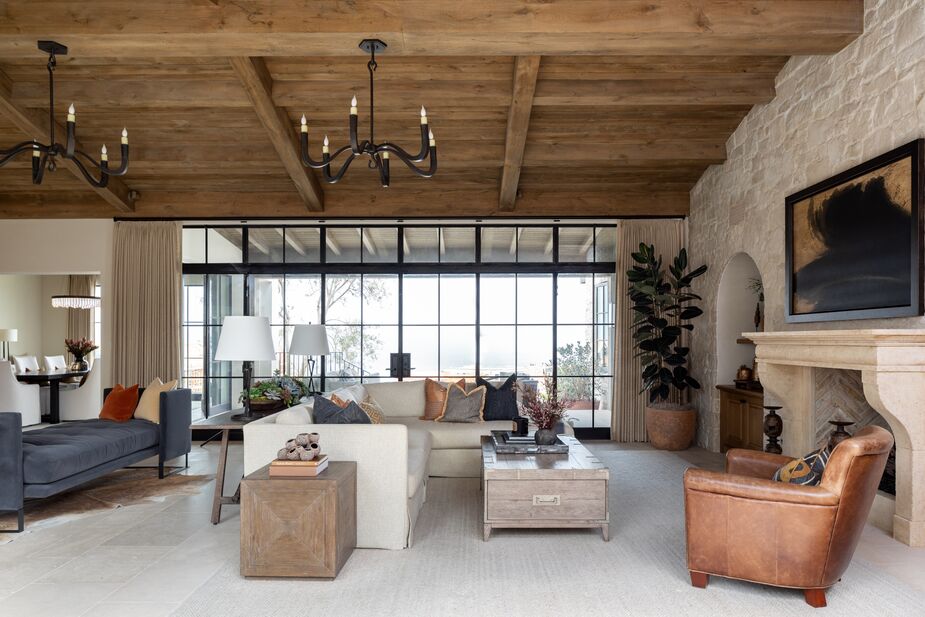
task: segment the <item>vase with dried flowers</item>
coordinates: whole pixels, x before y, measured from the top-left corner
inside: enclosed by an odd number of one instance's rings
[[[556,425],[566,419],[568,410],[575,401],[559,397],[553,380],[549,374],[544,375],[543,392],[532,388],[524,390],[521,404],[522,414],[537,426],[535,440],[538,445],[551,445],[556,443],[557,439],[555,430]]]
[[[74,361],[70,364],[69,369],[72,371],[89,371],[89,365],[84,358],[99,347],[91,340],[83,337],[78,339],[65,339],[65,346],[67,351],[74,357]]]

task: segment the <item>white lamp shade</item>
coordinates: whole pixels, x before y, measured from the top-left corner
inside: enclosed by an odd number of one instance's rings
[[[223,319],[223,324],[215,354],[215,361],[267,361],[271,362],[275,360],[275,353],[269,319],[265,317],[249,316],[228,316]]]
[[[325,325],[311,324],[306,325],[295,325],[293,334],[289,349],[290,354],[309,356],[322,356],[330,353],[326,329]]]
[[[7,342],[18,342],[18,329],[0,329],[0,341]]]

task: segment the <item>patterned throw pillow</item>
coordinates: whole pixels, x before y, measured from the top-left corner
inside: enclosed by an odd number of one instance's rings
[[[516,396],[516,374],[511,374],[501,385],[496,387],[486,380],[480,377],[476,378],[477,386],[486,386],[486,401],[484,415],[485,421],[504,420],[512,420],[519,415]]]
[[[330,401],[342,409],[347,407],[351,401],[345,400],[341,398],[336,394],[330,394]]]
[[[476,387],[467,392],[464,388],[454,383],[448,390],[447,397],[442,413],[435,421],[440,422],[474,423],[483,421],[483,416],[487,389],[483,386]]]
[[[359,404],[360,408],[367,414],[372,424],[382,424],[384,415],[381,407],[376,402],[371,399],[367,401]]]
[[[825,468],[830,456],[831,452],[827,446],[801,458],[793,460],[782,467],[773,475],[772,480],[788,483],[809,486],[819,485]]]

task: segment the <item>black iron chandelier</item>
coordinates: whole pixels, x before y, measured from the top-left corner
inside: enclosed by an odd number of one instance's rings
[[[109,169],[107,146],[102,145],[99,163],[83,151],[76,149],[76,112],[73,104],[69,105],[66,126],[66,145],[55,142],[56,123],[54,113],[55,98],[54,81],[54,71],[56,67],[56,56],[68,54],[68,47],[53,41],[38,41],[38,48],[49,55],[47,66],[49,78],[49,145],[42,144],[35,139],[22,142],[6,150],[0,150],[0,168],[19,154],[25,152],[32,152],[32,180],[34,184],[41,184],[46,170],[53,172],[57,169],[57,157],[72,161],[87,181],[95,187],[102,188],[108,186],[109,176],[121,176],[127,172],[129,152],[127,129],[123,129],[121,135],[121,165],[115,169]],[[91,169],[99,170],[99,179],[95,178],[91,173]]]
[[[301,116],[301,158],[304,166],[316,169],[322,169],[325,181],[332,184],[339,181],[356,158],[366,155],[369,159],[368,168],[378,170],[382,187],[388,187],[390,182],[390,155],[394,155],[416,174],[422,177],[429,178],[435,174],[437,167],[437,153],[435,137],[429,128],[425,107],[421,107],[420,115],[421,137],[421,150],[416,154],[411,154],[400,147],[389,142],[378,144],[374,141],[375,119],[374,88],[374,74],[377,67],[376,52],[381,51],[387,47],[386,43],[378,39],[364,39],[358,46],[371,55],[367,66],[369,74],[370,98],[370,139],[360,142],[357,135],[358,113],[356,95],[351,102],[349,121],[350,143],[338,149],[331,155],[329,141],[326,135],[323,140],[321,161],[314,160],[309,156],[308,135],[308,124],[305,116]],[[335,175],[331,175],[331,163],[343,153],[349,151],[349,155]],[[429,166],[425,169],[419,167],[414,163],[421,163],[429,158]]]

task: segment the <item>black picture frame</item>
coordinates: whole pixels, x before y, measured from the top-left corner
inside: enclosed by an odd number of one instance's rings
[[[925,176],[925,139],[920,138],[800,191],[787,196],[785,200],[785,225],[786,247],[785,253],[786,285],[785,323],[802,323],[862,319],[919,316],[923,315],[922,254],[923,210],[923,180]],[[855,179],[907,158],[911,158],[911,172],[910,183],[911,205],[910,230],[911,254],[909,262],[909,302],[903,305],[877,306],[847,310],[824,310],[809,312],[798,312],[795,308],[795,298],[799,291],[794,264],[794,206],[818,194],[848,185]]]

